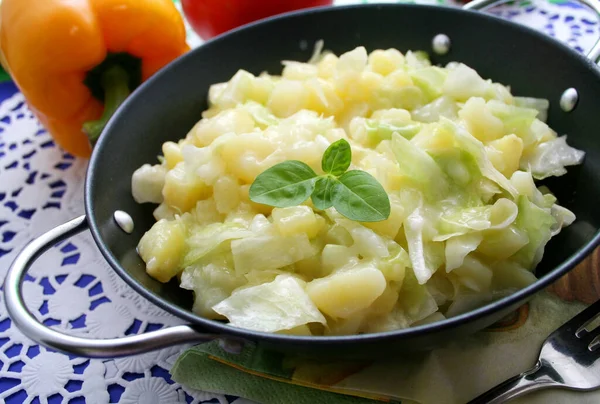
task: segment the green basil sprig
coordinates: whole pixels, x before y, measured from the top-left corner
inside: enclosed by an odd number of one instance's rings
[[[332,206],[340,213],[349,219],[362,222],[375,222],[387,219],[390,214],[390,205],[388,195],[378,181],[368,173],[360,170],[347,171],[351,163],[351,147],[345,139],[341,139],[329,145],[322,158],[322,169],[326,174],[318,176],[306,163],[295,160],[291,160],[280,163],[266,170],[257,177],[249,189],[250,199],[255,202],[276,207],[286,207],[299,205],[311,197],[314,205],[318,210],[324,210]]]

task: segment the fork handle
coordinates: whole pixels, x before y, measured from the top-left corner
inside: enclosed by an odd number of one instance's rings
[[[556,382],[549,377],[545,372],[539,372],[544,367],[538,363],[534,368],[508,379],[467,403],[468,404],[499,404],[504,403],[512,399],[532,392],[538,390],[555,386]]]

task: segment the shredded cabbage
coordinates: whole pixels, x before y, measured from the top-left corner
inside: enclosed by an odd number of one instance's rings
[[[232,326],[263,332],[273,332],[291,329],[305,324],[318,323],[325,324],[326,320],[308,296],[303,286],[303,282],[290,275],[279,275],[271,282],[234,291],[231,296],[214,306],[214,311],[228,318]]]
[[[141,239],[137,248],[149,275],[161,282],[176,281],[195,296],[192,311],[207,318],[227,321],[234,326],[258,331],[305,335],[334,335],[389,331],[442,320],[473,309],[535,282],[535,270],[550,239],[576,220],[575,214],[536,180],[565,175],[569,166],[583,163],[584,152],[573,148],[546,123],[549,100],[512,95],[509,87],[485,78],[467,65],[453,61],[444,67],[433,66],[426,52],[380,49],[369,52],[362,46],[340,55],[323,51],[323,41],[318,41],[309,62],[285,60],[280,76],[239,70],[228,82],[215,84],[208,90],[208,108],[184,139],[164,143],[158,163],[142,165],[132,176],[132,194],[138,203],[159,203],[154,213],[157,222]],[[319,211],[310,198],[298,206],[276,208],[251,201],[248,190],[258,175],[286,159],[305,162],[318,175],[324,174],[321,158],[328,146],[341,138],[349,141],[352,153],[349,169],[369,172],[384,188],[390,200],[390,216],[379,222],[361,223],[349,220],[332,207]]]
[[[192,266],[187,267],[182,273],[180,286],[185,289],[192,290],[196,297],[193,308],[194,312],[208,318],[223,319],[224,317],[219,315],[213,310],[213,306],[228,298],[234,290],[246,284],[247,280],[242,276],[237,275],[233,267],[232,257],[230,253],[217,253],[203,259]]]
[[[458,65],[449,70],[445,81],[442,90],[444,94],[458,101],[465,101],[472,97],[483,97],[488,91],[490,84],[480,77],[476,71],[469,67],[463,64],[458,64]]]
[[[446,268],[446,272],[450,272],[454,269],[461,267],[466,256],[473,251],[475,251],[480,244],[483,238],[482,232],[473,232],[449,238],[446,243],[445,248]]]
[[[560,176],[566,174],[566,167],[569,166],[581,164],[585,153],[570,146],[566,143],[567,137],[562,136],[555,139],[539,144],[533,152],[522,161],[522,167],[531,172],[535,179],[544,179],[551,176]]]
[[[183,268],[193,264],[198,260],[214,250],[226,241],[252,236],[254,234],[241,225],[234,223],[214,223],[202,227],[197,230],[193,231],[191,236],[187,239],[188,247],[188,251],[183,261]]]
[[[462,265],[452,271],[452,276],[456,276],[458,282],[467,288],[476,292],[484,292],[489,290],[491,286],[493,275],[492,270],[486,265],[476,258],[470,256],[466,256],[463,261]]]
[[[409,139],[418,133],[421,127],[420,123],[411,122],[407,122],[400,125],[397,124],[370,120],[366,120],[365,124],[370,143],[375,145],[382,140],[391,139],[393,133],[397,133],[406,138]]]
[[[456,119],[458,108],[454,100],[446,96],[442,96],[425,105],[412,111],[412,116],[416,121],[428,123],[439,121],[440,117],[445,117],[449,119]]]
[[[421,208],[417,208],[407,218],[405,224],[405,234],[408,246],[409,254],[413,271],[419,284],[425,284],[443,262],[443,244],[424,239],[425,218],[422,212]]]
[[[546,99],[535,98],[529,97],[514,97],[514,102],[516,106],[525,108],[529,108],[534,109],[538,111],[537,119],[545,123],[547,119],[547,113],[549,108],[550,102]]]
[[[247,273],[253,270],[269,270],[281,268],[295,263],[311,256],[315,254],[314,246],[310,243],[306,234],[296,234],[296,235],[284,237],[279,235],[271,235],[250,237],[234,240],[231,244],[231,250],[235,264],[235,268],[238,273]]]
[[[434,66],[414,70],[409,74],[415,84],[417,85],[430,100],[436,99],[442,95],[442,90],[448,73],[445,69]]]
[[[436,198],[446,193],[449,185],[445,174],[436,162],[428,153],[416,146],[412,142],[397,134],[393,134],[391,146],[397,160],[400,169],[403,175],[410,179],[413,184],[419,187],[422,192],[427,196]]]
[[[490,161],[486,153],[484,145],[470,134],[462,127],[446,118],[441,117],[440,120],[442,127],[450,131],[455,137],[457,146],[473,156],[478,165],[482,175],[491,180],[510,193],[514,197],[517,193],[510,181],[495,168]]]
[[[516,253],[515,261],[527,268],[533,268],[541,261],[545,246],[552,236],[552,229],[557,222],[548,209],[544,209],[531,202],[528,197],[523,195],[518,198],[519,213],[516,222],[517,227],[525,231],[528,235],[528,244],[526,245]]]

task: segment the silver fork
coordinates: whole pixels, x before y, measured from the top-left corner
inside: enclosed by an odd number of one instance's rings
[[[600,387],[600,326],[591,330],[585,329],[600,313],[600,300],[584,310],[555,331],[547,338],[542,346],[538,361],[533,368],[507,380],[472,400],[468,404],[497,404],[506,402],[514,398],[545,388],[560,388],[583,391],[593,390]]]

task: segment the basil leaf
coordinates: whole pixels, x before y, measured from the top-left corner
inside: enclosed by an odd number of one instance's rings
[[[316,209],[323,210],[327,209],[332,206],[332,193],[337,181],[335,178],[328,176],[324,176],[318,178],[315,184],[314,190],[312,194],[312,202]]]
[[[278,164],[266,170],[256,177],[249,190],[249,197],[253,202],[260,203],[276,207],[287,207],[299,205],[305,201],[313,192],[317,175],[309,166],[302,162],[294,160],[290,160]]]
[[[343,174],[348,168],[351,162],[351,149],[349,143],[344,139],[340,139],[329,146],[324,153],[322,160],[322,168],[325,173],[329,173],[336,176]]]
[[[347,172],[338,178],[333,194],[332,201],[334,206],[337,211],[349,219],[362,222],[374,222],[384,220],[388,218],[390,214],[390,204],[388,196],[380,183],[372,176],[366,172],[358,170],[353,170]]]

